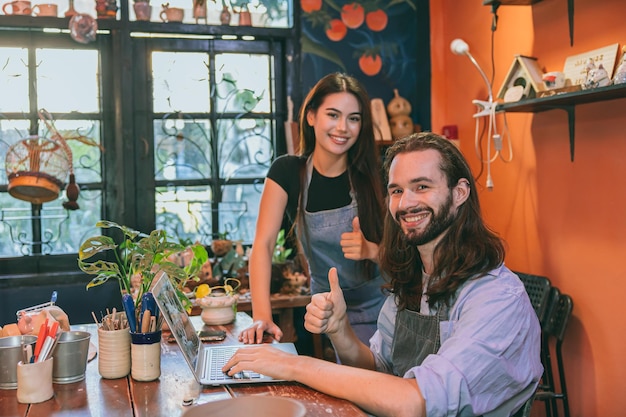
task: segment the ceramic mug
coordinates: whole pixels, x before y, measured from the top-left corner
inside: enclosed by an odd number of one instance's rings
[[[182,22],[184,15],[184,9],[180,8],[173,7],[169,7],[163,9],[160,13],[160,17],[163,22]]]
[[[47,16],[58,17],[58,8],[57,4],[49,3],[45,3],[43,4],[38,4],[32,7],[32,11],[34,16]]]
[[[2,6],[2,12],[6,15],[30,15],[32,11],[31,2],[26,0],[18,0],[6,3]],[[11,6],[11,10],[10,12],[7,10],[8,6]]]

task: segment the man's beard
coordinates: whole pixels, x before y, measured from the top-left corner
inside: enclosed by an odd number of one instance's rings
[[[405,241],[410,245],[415,246],[420,246],[428,243],[434,240],[452,225],[456,218],[456,213],[452,213],[452,194],[450,193],[447,199],[440,207],[438,214],[435,214],[431,207],[424,209],[431,213],[431,219],[425,230],[421,232],[411,229],[405,232],[404,237]]]

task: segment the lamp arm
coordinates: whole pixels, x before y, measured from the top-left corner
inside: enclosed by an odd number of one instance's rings
[[[486,75],[475,59],[468,50],[465,53],[468,57],[470,60],[478,70],[482,77],[487,87],[489,98],[489,103],[493,103],[493,97],[492,88],[490,83]]]

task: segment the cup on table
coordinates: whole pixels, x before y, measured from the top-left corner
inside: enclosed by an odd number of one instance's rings
[[[17,398],[18,402],[31,404],[44,402],[53,397],[54,393],[53,389],[52,380],[54,357],[50,357],[43,362],[25,363],[21,361],[17,364]]]
[[[184,17],[184,9],[180,8],[172,7],[168,7],[163,9],[160,13],[160,17],[163,22],[182,22]]]
[[[91,333],[83,331],[60,332],[57,337],[57,341],[52,354],[54,358],[53,382],[59,384],[71,383],[83,380],[85,376],[86,367],[88,356],[90,339]]]
[[[51,3],[45,3],[43,4],[38,4],[32,7],[32,12],[34,16],[47,16],[58,17],[58,8],[57,4]]]
[[[125,377],[130,373],[131,367],[131,340],[129,328],[128,327],[118,330],[105,330],[98,327],[98,369],[102,378],[109,379],[115,379]]]
[[[23,360],[23,356],[22,345],[31,345],[33,353],[37,337],[32,335],[22,335],[18,336],[10,336],[0,338],[0,389],[17,389],[17,363]]]
[[[26,0],[18,0],[6,3],[2,6],[2,12],[6,15],[31,15],[32,10],[31,6],[31,2]],[[8,10],[10,5],[10,11]]]
[[[161,331],[145,333],[130,333],[131,337],[131,375],[134,380],[141,381],[152,381],[158,379],[160,376],[161,347],[160,343],[161,339]]]

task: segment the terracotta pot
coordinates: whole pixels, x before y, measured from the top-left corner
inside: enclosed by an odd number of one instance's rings
[[[202,308],[201,318],[204,323],[208,325],[222,325],[232,323],[235,319],[238,294],[230,295],[222,294],[220,295],[209,295],[196,300],[196,304]]]

